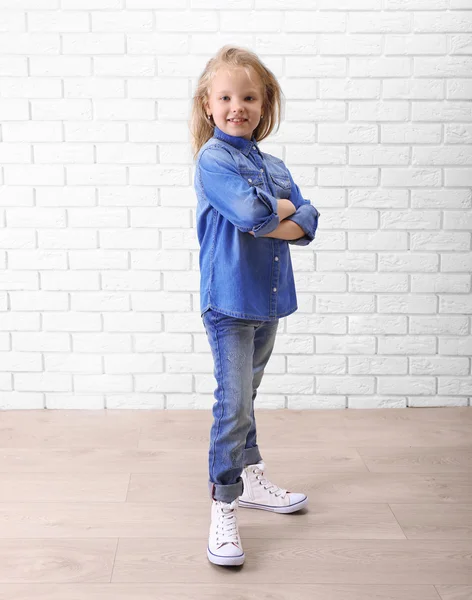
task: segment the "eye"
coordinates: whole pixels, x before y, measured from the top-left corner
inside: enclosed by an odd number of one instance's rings
[[[247,96],[246,98],[255,99],[251,96]]]
[[[221,97],[222,100],[226,99],[224,98],[228,98],[230,97],[226,95],[226,96]]]

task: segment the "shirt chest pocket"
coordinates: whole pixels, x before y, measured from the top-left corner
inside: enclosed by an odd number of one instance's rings
[[[275,190],[275,196],[280,199],[289,199],[291,191],[291,185],[290,181],[288,177],[282,174],[278,175],[274,174],[270,174],[273,186]]]
[[[241,174],[248,184],[254,186],[258,187],[262,187],[264,182],[264,180],[262,174],[258,171],[242,171]]]

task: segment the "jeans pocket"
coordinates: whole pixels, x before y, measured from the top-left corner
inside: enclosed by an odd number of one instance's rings
[[[210,308],[202,314],[202,320],[206,330],[210,327],[215,327],[223,315],[217,311]]]

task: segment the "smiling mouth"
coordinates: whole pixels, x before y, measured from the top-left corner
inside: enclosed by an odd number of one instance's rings
[[[239,123],[240,122],[244,122],[248,120],[246,119],[228,119],[229,122],[235,122]]]

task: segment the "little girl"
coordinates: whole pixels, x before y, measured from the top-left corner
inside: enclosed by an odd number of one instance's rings
[[[280,122],[281,104],[281,89],[274,75],[252,51],[227,44],[209,61],[199,79],[193,100],[191,127],[196,163],[194,183],[197,196],[197,233],[200,246],[199,262],[201,277],[200,292],[201,314],[214,362],[214,374],[217,382],[209,451],[209,493],[212,499],[210,532],[207,552],[208,560],[219,565],[241,565],[245,558],[239,534],[237,519],[238,506],[288,514],[307,505],[307,495],[287,491],[273,484],[263,476],[265,467],[257,444],[254,402],[265,368],[273,350],[279,319],[298,310],[289,244],[307,245],[315,238],[319,213],[302,195],[291,174],[281,159],[261,151],[257,143],[266,138]]]

